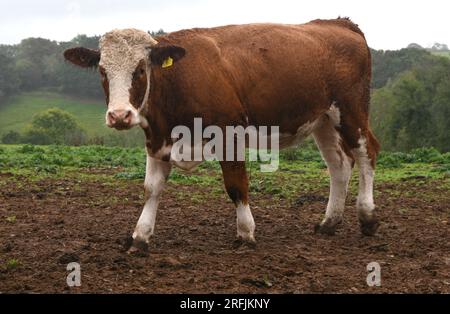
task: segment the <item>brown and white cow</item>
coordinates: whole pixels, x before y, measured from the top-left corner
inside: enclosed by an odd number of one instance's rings
[[[259,24],[235,25],[206,29],[194,29],[178,31],[155,39],[145,32],[134,29],[114,30],[101,37],[99,50],[76,48],[65,51],[65,58],[80,67],[99,67],[108,106],[106,117],[107,126],[121,130],[138,125],[144,130],[147,140],[147,165],[145,183],[145,206],[135,229],[132,251],[146,246],[154,230],[156,213],[160,196],[173,164],[189,169],[197,163],[182,164],[171,161],[171,129],[182,124],[192,129],[194,118],[202,118],[205,126],[279,126],[285,144],[295,144],[311,133],[328,167],[331,178],[330,196],[324,220],[316,226],[315,232],[334,235],[336,227],[342,220],[349,180],[355,161],[359,166],[359,188],[357,203],[362,234],[373,235],[380,226],[374,212],[373,189],[374,171],[379,145],[368,125],[371,71],[371,55],[364,36],[360,29],[348,19],[317,20],[300,25]],[[245,162],[223,161],[221,165],[226,189],[237,209],[237,236],[244,240],[254,241],[255,224],[249,207],[248,184]]]

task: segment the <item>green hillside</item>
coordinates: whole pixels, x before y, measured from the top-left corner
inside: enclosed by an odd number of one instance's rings
[[[11,98],[4,104],[0,104],[0,135],[12,130],[20,132],[31,122],[34,115],[47,109],[55,107],[73,114],[77,119],[80,124],[87,132],[89,136],[98,136],[105,135],[111,132],[105,125],[105,117],[106,106],[102,101],[90,100],[82,100],[69,97],[55,93],[41,92],[33,92],[31,93],[25,93]]]
[[[445,57],[450,58],[450,51],[435,51],[431,53],[434,55],[441,56]]]

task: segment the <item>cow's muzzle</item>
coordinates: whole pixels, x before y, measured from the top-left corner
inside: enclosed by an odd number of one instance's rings
[[[114,128],[120,130],[130,129],[132,127],[133,115],[132,111],[130,110],[110,110],[107,114],[107,125],[112,128]]]

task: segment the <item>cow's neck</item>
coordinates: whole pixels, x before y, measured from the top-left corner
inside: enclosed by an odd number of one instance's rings
[[[148,126],[144,130],[146,137],[146,144],[148,152],[156,158],[163,159],[170,158],[170,148],[172,144],[171,132],[174,127],[179,124],[179,122],[174,114],[177,108],[173,105],[176,103],[176,88],[173,88],[177,81],[171,78],[169,73],[163,74],[159,68],[152,68],[150,71],[150,85],[147,102],[145,108],[145,117],[148,122]],[[170,82],[170,88],[167,88],[166,84],[151,84],[151,82]],[[169,78],[165,76],[169,74]]]
[[[151,155],[155,155],[162,150],[166,146],[171,144],[171,136],[169,128],[168,123],[164,115],[157,109],[148,102],[147,108],[145,112],[145,118],[147,122],[145,127],[141,125],[142,128],[146,137],[146,147],[148,151]]]

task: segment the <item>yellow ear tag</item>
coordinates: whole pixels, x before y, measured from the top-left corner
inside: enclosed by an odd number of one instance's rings
[[[172,66],[173,64],[173,59],[170,57],[169,57],[165,60],[164,61],[162,65],[162,68],[167,68]]]

